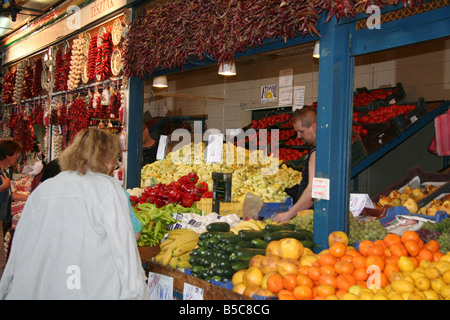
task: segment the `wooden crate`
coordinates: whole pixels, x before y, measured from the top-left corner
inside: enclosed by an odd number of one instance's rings
[[[254,300],[251,298],[240,294],[233,291],[211,283],[180,271],[180,270],[170,268],[154,261],[146,261],[145,266],[145,272],[148,277],[148,272],[152,272],[173,278],[173,288],[174,296],[182,297],[185,283],[195,286],[204,290],[203,297],[204,300]]]

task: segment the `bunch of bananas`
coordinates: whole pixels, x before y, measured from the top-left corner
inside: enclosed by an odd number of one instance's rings
[[[230,227],[230,231],[236,234],[238,234],[240,230],[258,230],[256,231],[263,230],[267,224],[263,221],[252,219],[248,219],[250,220],[245,220],[238,223],[235,227]]]
[[[160,243],[160,253],[155,257],[155,261],[160,263],[164,265],[169,265],[172,269],[181,268],[190,268],[189,257],[190,251],[197,247],[197,243],[199,238],[199,234],[193,230],[189,229],[176,229],[169,232],[168,236],[165,240]]]

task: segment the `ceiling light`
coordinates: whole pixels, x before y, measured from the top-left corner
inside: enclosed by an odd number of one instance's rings
[[[236,75],[236,68],[234,62],[225,62],[227,63],[222,63],[219,67],[218,75],[228,76],[232,76]]]
[[[167,78],[164,74],[164,76],[162,76],[154,78],[153,83],[153,87],[162,88],[167,88],[168,86]]]
[[[313,57],[316,58],[320,58],[320,43],[321,42],[317,41],[314,46],[313,53]]]

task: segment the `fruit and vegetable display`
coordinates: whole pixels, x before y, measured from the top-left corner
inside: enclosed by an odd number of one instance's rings
[[[358,123],[382,123],[386,122],[390,119],[395,117],[399,115],[406,115],[417,107],[417,106],[409,104],[399,105],[394,104],[387,106],[382,106],[375,110],[367,112],[355,117],[355,112],[353,120]]]
[[[395,92],[399,88],[391,88],[387,89],[375,89],[370,91],[368,90],[358,90],[361,92],[355,92],[353,98],[353,106],[356,107],[369,105],[369,103],[375,101],[379,100],[383,100],[385,99]]]
[[[259,296],[266,299],[293,300],[445,300],[450,298],[450,252],[444,254],[440,249],[439,243],[435,240],[423,242],[416,231],[405,231],[402,235],[388,234],[383,238],[374,241],[366,240],[360,243],[358,248],[349,245],[349,239],[345,233],[337,231],[330,234],[328,240],[330,247],[316,254],[304,246],[301,241],[294,238],[285,238],[268,242],[265,251],[252,257],[247,268],[235,272],[232,277],[233,291],[252,297]]]
[[[228,152],[234,156],[235,161],[232,163],[207,163],[203,156],[205,147],[203,143],[191,144],[184,146],[175,152],[169,153],[163,160],[159,160],[151,164],[144,166],[141,171],[141,189],[159,184],[169,184],[190,173],[196,173],[200,182],[205,182],[208,186],[208,190],[212,191],[213,182],[212,177],[212,172],[232,173],[232,202],[239,202],[243,201],[248,191],[260,197],[267,202],[284,202],[288,196],[285,192],[285,189],[294,185],[301,181],[301,173],[283,164],[278,167],[278,159],[266,156],[262,150],[250,151],[240,147],[237,147],[230,143],[224,144],[223,149],[224,156]],[[267,171],[274,174],[261,174],[264,169],[269,170]],[[239,160],[239,155],[243,155],[243,164]]]

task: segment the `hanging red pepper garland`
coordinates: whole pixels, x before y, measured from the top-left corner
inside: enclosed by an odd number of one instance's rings
[[[32,88],[33,82],[34,70],[32,65],[28,65],[25,70],[25,73],[23,83],[22,95],[22,99],[30,99],[32,96]]]
[[[85,100],[81,98],[76,98],[70,105],[68,109],[68,115],[67,119],[69,127],[68,129],[70,136],[69,142],[71,142],[76,134],[80,131],[88,128],[88,112]]]
[[[24,112],[20,112],[17,116],[17,124],[16,129],[14,133],[14,138],[20,142],[22,146],[22,152],[25,153],[29,152],[33,150],[34,135],[34,131],[32,123],[31,118],[24,114]]]
[[[96,75],[98,75],[100,79],[96,79],[98,80],[105,81],[110,77],[111,73],[111,58],[113,46],[111,32],[107,31],[101,36],[102,42],[101,46],[97,49],[97,55]]]
[[[43,124],[43,120],[44,114],[43,107],[41,103],[38,103],[34,106],[31,117],[34,126],[35,125],[39,125]]]
[[[3,103],[8,104],[12,103],[13,101],[13,97],[15,85],[15,72],[9,72],[4,76],[4,81],[2,93],[2,97]]]
[[[88,61],[88,75],[89,81],[95,80],[96,72],[96,68],[98,52],[97,43],[97,36],[93,36],[90,40],[89,46]]]
[[[43,67],[42,64],[42,60],[41,58],[37,58],[34,63],[34,68],[33,79],[31,88],[32,96],[34,97],[39,96],[42,89],[41,84],[41,79]]]

